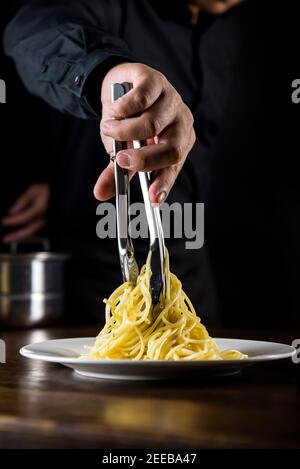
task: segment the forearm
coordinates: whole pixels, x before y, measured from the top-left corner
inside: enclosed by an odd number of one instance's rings
[[[116,31],[108,32],[109,24],[109,17],[114,13],[111,9],[113,2],[103,2],[103,8],[108,8],[107,12],[103,11],[103,18],[107,18],[107,24],[100,24],[99,18],[91,17],[86,6],[85,2],[72,2],[72,6],[54,6],[44,1],[43,5],[35,3],[20,10],[8,26],[5,32],[5,51],[15,62],[18,71],[27,89],[34,94],[42,98],[49,104],[61,111],[84,119],[99,118],[100,106],[97,110],[94,83],[96,70],[99,77],[99,104],[100,102],[100,81],[110,67],[123,61],[129,61],[133,59],[125,42],[118,37]]]

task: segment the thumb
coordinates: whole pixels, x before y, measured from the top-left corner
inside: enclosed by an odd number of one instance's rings
[[[111,161],[108,166],[103,170],[98,179],[94,188],[94,194],[97,200],[102,201],[107,201],[115,195],[115,186],[114,169],[114,165]],[[135,172],[128,170],[129,180],[131,180],[135,173]]]

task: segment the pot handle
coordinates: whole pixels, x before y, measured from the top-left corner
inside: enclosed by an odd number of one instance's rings
[[[36,237],[30,237],[32,238],[27,238],[23,240],[15,241],[10,244],[10,250],[11,254],[17,254],[18,252],[19,246],[24,245],[32,244],[41,245],[43,249],[43,251],[48,252],[50,251],[50,240],[46,238]]]

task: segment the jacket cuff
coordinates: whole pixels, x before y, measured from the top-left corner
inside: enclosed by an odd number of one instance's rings
[[[72,106],[72,101],[76,101],[77,116],[86,119],[99,119],[101,114],[100,91],[101,82],[107,73],[113,66],[123,62],[132,62],[137,61],[129,53],[127,54],[120,50],[95,50],[76,63],[68,63],[59,59],[46,61],[42,65],[39,81],[47,82],[55,87],[59,87],[70,93],[70,100],[69,105]],[[80,105],[80,110],[78,115],[78,100]]]

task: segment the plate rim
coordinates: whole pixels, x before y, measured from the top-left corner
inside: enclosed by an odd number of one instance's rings
[[[223,338],[219,337],[212,337],[215,341],[224,340],[240,342],[256,342],[270,345],[287,347],[290,350],[283,353],[277,354],[266,354],[239,360],[200,360],[194,361],[182,360],[178,361],[160,360],[141,360],[119,359],[118,360],[112,359],[99,360],[97,359],[84,359],[76,357],[49,356],[38,353],[28,349],[31,345],[39,345],[56,341],[95,340],[95,337],[77,337],[73,338],[64,338],[54,339],[28,344],[20,348],[19,351],[20,355],[26,358],[52,363],[66,364],[71,365],[115,365],[148,366],[152,365],[169,366],[181,366],[186,365],[198,367],[201,366],[213,366],[217,365],[221,366],[237,364],[244,366],[248,364],[285,359],[293,357],[296,352],[296,348],[290,345],[278,342],[264,341],[252,339]]]

